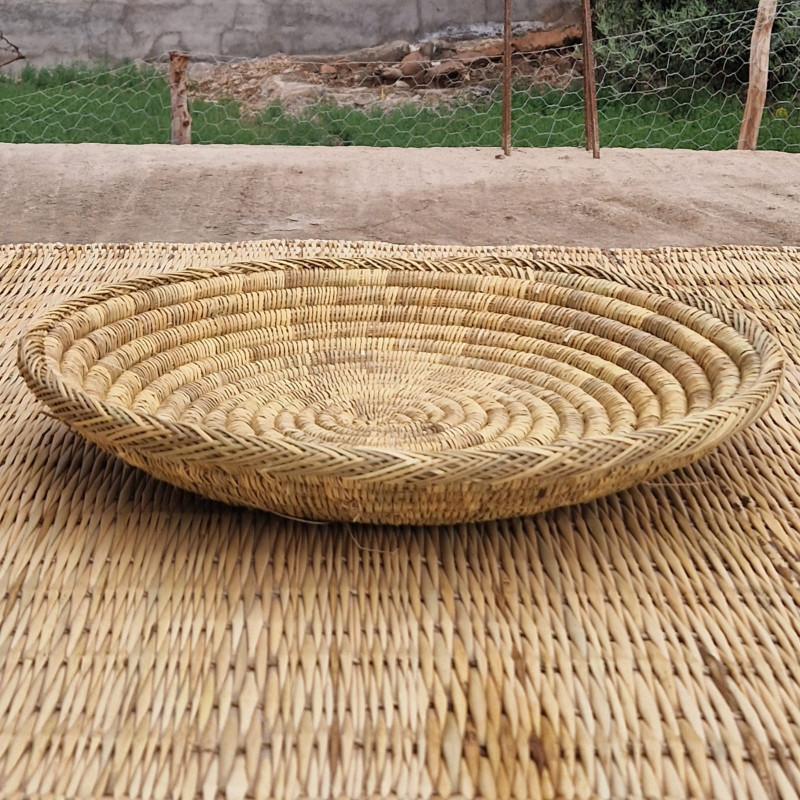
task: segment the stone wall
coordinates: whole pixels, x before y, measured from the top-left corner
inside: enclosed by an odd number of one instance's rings
[[[35,66],[103,58],[155,58],[172,49],[226,56],[260,56],[280,52],[296,54],[340,52],[402,38],[413,40],[446,26],[497,21],[502,19],[502,0],[3,0],[0,4],[0,29],[15,43]],[[514,19],[550,24],[577,18],[578,0],[514,0]]]

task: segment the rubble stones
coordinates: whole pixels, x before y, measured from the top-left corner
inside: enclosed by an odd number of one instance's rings
[[[426,75],[429,81],[438,83],[440,85],[453,85],[459,82],[463,77],[466,71],[466,67],[462,62],[454,60],[448,60],[435,63],[426,71]]]
[[[216,65],[196,63],[189,66],[190,96],[213,101],[231,98],[241,103],[243,113],[256,112],[273,102],[281,102],[287,111],[296,114],[319,102],[355,107],[376,106],[391,108],[411,102],[429,105],[470,100],[482,95],[491,96],[502,78],[502,40],[495,39],[452,41],[441,39],[423,42],[413,47],[407,42],[396,42],[339,56],[295,57],[279,54],[265,58]],[[579,28],[568,26],[555,30],[524,32],[513,40],[515,76],[534,84],[567,88],[581,79],[582,65],[573,43]]]

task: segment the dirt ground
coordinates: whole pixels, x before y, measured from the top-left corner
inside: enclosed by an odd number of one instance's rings
[[[800,246],[800,155],[765,152],[705,152],[650,150],[603,150],[599,162],[581,149],[520,150],[503,159],[492,149],[391,149],[218,146],[0,145],[0,186],[3,192],[0,242],[223,241],[263,238],[362,239],[402,243],[471,244],[549,244],[612,247],[694,246],[731,244]]]

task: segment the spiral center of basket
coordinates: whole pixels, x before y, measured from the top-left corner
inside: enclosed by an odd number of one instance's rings
[[[302,376],[268,371],[218,391],[207,393],[184,410],[179,419],[225,428],[239,434],[303,441],[315,440],[338,444],[400,447],[422,452],[483,446],[503,447],[524,442],[552,443],[560,437],[577,438],[585,429],[584,418],[556,392],[505,376],[466,367],[431,365],[371,353],[349,363],[310,370]]]

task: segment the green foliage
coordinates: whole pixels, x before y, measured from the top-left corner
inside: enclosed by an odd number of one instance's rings
[[[599,71],[607,82],[613,82],[620,91],[680,87],[690,80],[692,87],[723,88],[730,92],[745,92],[748,79],[750,39],[756,15],[757,0],[596,0],[595,16],[598,38],[596,48]],[[774,99],[791,99],[800,89],[800,1],[790,0],[779,5],[772,35],[770,89]]]
[[[163,76],[154,68],[127,64],[111,69],[103,64],[62,66],[37,70],[27,66],[17,78],[0,77],[0,140],[14,142],[51,142],[76,143],[89,141],[112,143],[162,143],[168,139],[170,122],[169,94]]]
[[[738,12],[755,11],[758,0],[594,0],[595,22],[598,35],[603,37],[624,35],[689,20],[695,20],[718,14],[734,14]]]
[[[169,94],[164,74],[153,67],[124,66],[110,70],[106,67],[57,67],[50,70],[25,70],[18,78],[0,77],[0,142],[44,142],[167,143],[170,135]],[[296,116],[287,113],[276,103],[254,113],[244,113],[237,102],[191,100],[194,143],[425,147],[430,146],[500,146],[501,107],[498,96],[440,108],[422,108],[412,104],[389,111],[317,105]],[[706,87],[683,87],[682,92],[662,91],[634,94],[621,91],[616,85],[602,84],[598,96],[602,146],[724,149],[735,147],[742,111],[741,98]],[[514,90],[513,143],[517,147],[581,146],[583,131],[583,100],[580,90],[535,89],[519,86]],[[800,108],[794,100],[771,104],[764,116],[760,141],[762,147],[800,153]]]
[[[770,55],[770,64],[771,84],[774,88],[772,93],[778,98],[798,100],[800,96],[800,1],[784,5],[779,5]],[[779,87],[786,87],[785,91]]]

